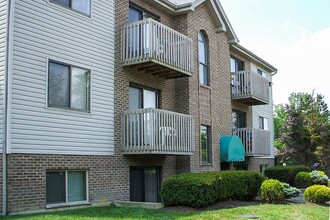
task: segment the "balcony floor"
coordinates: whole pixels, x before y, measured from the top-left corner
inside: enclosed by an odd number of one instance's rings
[[[122,66],[138,71],[142,71],[146,73],[151,74],[154,76],[157,76],[161,78],[170,79],[186,77],[188,77],[192,75],[191,73],[183,71],[173,67],[154,60],[148,61],[149,60],[145,60],[137,63],[132,63],[122,64]]]
[[[232,98],[232,100],[243,104],[251,106],[258,105],[264,105],[268,104],[268,102],[252,97],[249,97],[245,98]]]
[[[126,156],[133,155],[170,155],[174,156],[172,155],[181,156],[186,156],[193,155],[193,152],[169,152],[153,151],[149,151],[145,150],[147,151],[137,151],[131,152],[133,151],[127,152],[122,152],[122,155]]]

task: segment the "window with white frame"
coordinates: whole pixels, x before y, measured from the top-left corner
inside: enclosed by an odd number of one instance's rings
[[[63,6],[87,15],[90,16],[91,12],[91,0],[50,0],[50,2]]]
[[[48,86],[48,106],[51,107],[67,108],[79,110],[90,111],[90,70],[74,66],[53,61],[49,61]]]
[[[261,70],[262,69],[257,68],[257,73],[262,76],[266,78],[266,73]]]
[[[268,119],[264,117],[260,116],[259,117],[259,129],[268,130]]]
[[[46,171],[46,203],[50,205],[51,204],[71,203],[82,202],[87,202],[87,171]]]

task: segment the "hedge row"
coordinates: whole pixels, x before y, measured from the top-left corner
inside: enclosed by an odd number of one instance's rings
[[[311,172],[311,170],[309,167],[303,166],[274,166],[276,167],[272,167],[265,170],[265,176],[270,179],[276,179],[282,182],[285,182],[291,184],[289,185],[294,185],[295,181],[295,176],[300,172]]]
[[[263,181],[264,181],[264,177],[259,173],[251,171],[213,171],[215,172],[193,173],[186,173],[173,176],[164,181],[161,192],[162,203],[166,206],[170,206],[181,205],[195,207],[201,207],[210,205],[220,200],[227,200],[231,199],[244,200],[251,200],[256,196]]]

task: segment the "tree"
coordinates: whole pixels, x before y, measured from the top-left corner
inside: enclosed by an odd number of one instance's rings
[[[280,156],[283,161],[291,161],[296,164],[304,164],[310,166],[315,163],[319,163],[323,169],[329,170],[330,166],[330,116],[327,104],[323,101],[323,95],[311,93],[312,94],[302,93],[293,93],[289,98],[289,103],[284,106],[278,106],[275,109],[275,120],[274,118],[276,136],[283,146],[280,151]]]
[[[285,110],[285,108],[283,104],[278,104],[280,105],[275,105],[274,110],[274,146],[279,150],[283,149],[284,144],[283,143],[280,139],[281,134],[282,132],[281,130],[285,121],[286,121],[288,116]]]

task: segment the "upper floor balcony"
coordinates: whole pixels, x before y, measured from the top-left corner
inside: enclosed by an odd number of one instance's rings
[[[121,42],[122,48],[121,54],[122,58],[122,66],[128,66],[136,68],[139,71],[144,71],[153,75],[169,79],[182,77],[191,76],[193,71],[193,65],[192,61],[193,57],[193,50],[192,39],[150,18],[125,25],[122,29],[122,38]]]
[[[252,71],[241,71],[237,72],[231,72],[231,86],[232,100],[240,102],[247,105],[259,105],[268,104],[270,100],[269,89],[270,84],[268,79]]]
[[[125,111],[122,114],[122,150],[123,154],[153,154],[176,155],[191,155],[195,151],[194,142],[195,144],[194,131],[194,120],[192,116],[187,115],[154,108],[149,108],[147,109],[141,109]]]
[[[239,136],[241,139],[245,148],[245,155],[248,156],[269,156],[271,155],[270,136],[270,131],[265,130],[261,129],[251,128],[239,128],[237,129],[233,129],[233,135]]]

